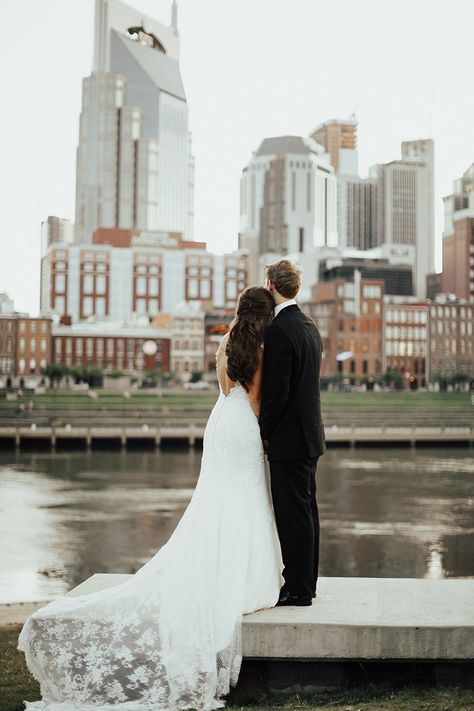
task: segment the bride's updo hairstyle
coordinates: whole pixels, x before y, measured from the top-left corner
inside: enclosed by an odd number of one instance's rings
[[[229,337],[226,345],[227,365],[227,375],[232,381],[240,383],[247,392],[259,364],[259,356],[260,348],[263,343],[265,331],[272,319],[275,303],[269,291],[262,287],[254,286],[246,288],[240,295],[235,316],[230,327]]]

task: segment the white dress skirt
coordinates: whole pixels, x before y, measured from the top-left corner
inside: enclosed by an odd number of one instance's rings
[[[237,681],[242,660],[241,641],[242,614],[275,606],[283,579],[281,554],[265,472],[264,458],[257,419],[251,408],[247,393],[241,385],[236,385],[226,396],[221,392],[206,425],[200,474],[194,494],[176,529],[165,546],[128,580],[111,588],[75,597],[61,596],[31,615],[22,627],[18,646],[25,654],[28,667],[41,686],[42,701],[25,703],[28,711],[175,711],[187,709],[211,710],[225,706],[222,698]]]

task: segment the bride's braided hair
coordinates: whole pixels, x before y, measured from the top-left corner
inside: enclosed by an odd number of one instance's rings
[[[273,298],[268,290],[262,287],[255,286],[246,288],[240,295],[235,316],[232,322],[226,347],[227,363],[227,375],[234,382],[240,383],[247,392],[259,363],[259,352],[264,340],[265,331],[272,319],[275,304]]]

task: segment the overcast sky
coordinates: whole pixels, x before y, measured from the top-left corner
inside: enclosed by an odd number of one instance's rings
[[[261,140],[267,136],[288,134],[305,135],[317,124],[331,117],[348,117],[355,108],[359,121],[359,162],[362,175],[366,175],[370,165],[399,158],[401,140],[433,137],[436,151],[436,231],[439,261],[442,224],[442,196],[450,192],[452,183],[474,160],[474,81],[473,40],[474,3],[470,0],[399,0],[390,3],[373,0],[179,0],[182,73],[189,105],[194,154],[196,158],[195,239],[207,241],[210,249],[220,253],[237,247],[240,172]],[[0,81],[2,93],[0,163],[1,196],[0,290],[14,298],[16,309],[39,313],[40,223],[51,213],[74,220],[75,159],[82,78],[91,72],[94,0],[1,0],[0,9],[2,23]],[[129,0],[129,4],[165,23],[170,21],[171,0]]]

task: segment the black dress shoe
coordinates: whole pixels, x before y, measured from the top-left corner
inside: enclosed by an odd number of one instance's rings
[[[295,596],[290,594],[289,591],[284,591],[286,592],[281,593],[278,601],[275,606],[312,606],[312,598],[309,596]]]

